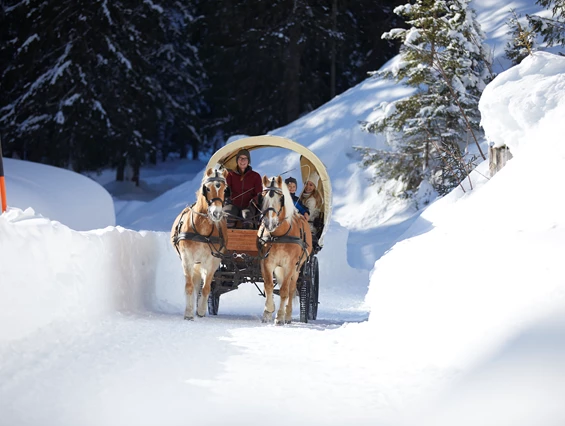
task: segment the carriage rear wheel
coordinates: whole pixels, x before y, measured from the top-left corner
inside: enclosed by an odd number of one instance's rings
[[[216,315],[218,314],[220,299],[220,292],[217,291],[215,282],[211,284],[211,289],[208,300],[208,311],[209,315]]]
[[[311,277],[310,296],[309,301],[310,303],[308,315],[308,319],[312,320],[316,320],[317,316],[319,300],[319,267],[318,260],[314,255],[311,260],[311,264],[310,271]]]
[[[304,265],[302,271],[302,280],[300,288],[300,321],[306,323],[310,320],[315,320],[317,316],[319,291],[319,266],[316,256],[312,255]]]
[[[309,318],[310,302],[310,265],[308,260],[304,265],[302,271],[302,280],[299,293],[300,303],[300,322],[307,323]]]

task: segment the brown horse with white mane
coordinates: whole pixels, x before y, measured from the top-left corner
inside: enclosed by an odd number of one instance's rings
[[[263,184],[264,190],[261,195],[262,222],[258,232],[258,243],[262,276],[263,276],[266,299],[262,322],[271,321],[275,306],[273,298],[274,283],[273,278],[274,273],[279,285],[280,305],[275,318],[275,324],[280,325],[291,322],[292,316],[292,304],[301,267],[312,251],[312,235],[308,223],[304,217],[297,212],[289,191],[281,176],[269,179],[263,175]]]
[[[197,193],[197,201],[193,206],[185,208],[174,221],[171,232],[171,240],[181,259],[185,277],[185,284],[186,306],[184,320],[194,320],[194,301],[195,285],[197,295],[202,284],[202,292],[198,302],[196,312],[199,317],[205,317],[213,277],[220,264],[220,256],[226,251],[227,237],[227,225],[223,209],[227,185],[226,180],[228,173],[225,169],[221,172],[210,168],[206,171],[201,188]]]

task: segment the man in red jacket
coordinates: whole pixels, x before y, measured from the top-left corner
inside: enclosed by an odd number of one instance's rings
[[[253,228],[253,219],[258,213],[256,206],[257,202],[257,195],[263,191],[261,177],[257,172],[253,171],[250,165],[250,155],[248,149],[241,149],[236,156],[237,166],[235,171],[230,171],[227,180],[227,184],[231,192],[231,204],[226,205],[224,211],[229,214],[228,219],[228,227],[234,227],[238,217],[244,218],[244,228]]]

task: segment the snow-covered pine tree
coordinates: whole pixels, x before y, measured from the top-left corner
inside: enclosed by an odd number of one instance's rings
[[[509,27],[509,33],[510,38],[505,47],[505,56],[512,61],[513,64],[519,64],[522,60],[533,52],[535,43],[535,34],[534,32],[527,22],[520,22],[521,16],[517,14],[515,10],[511,8],[511,16],[507,23]]]
[[[191,42],[194,38],[196,16],[192,2],[180,2],[176,0],[163,0],[153,7],[160,7],[159,27],[154,36],[157,43],[153,44],[158,50],[150,53],[154,70],[153,77],[159,86],[159,92],[164,99],[160,122],[161,130],[158,145],[158,150],[163,158],[170,152],[176,152],[182,157],[186,156],[190,146],[193,158],[198,158],[199,151],[207,148],[205,139],[202,138],[201,121],[200,117],[207,108],[203,99],[203,93],[207,80],[198,50]]]
[[[56,2],[30,0],[25,2],[8,1],[5,20],[10,24],[0,30],[9,37],[10,43],[3,44],[0,53],[0,82],[3,96],[0,100],[0,124],[9,155],[15,154],[22,158],[78,170],[93,170],[111,165],[118,167],[118,177],[127,160],[136,168],[155,147],[160,120],[167,114],[175,116],[175,122],[191,122],[186,114],[193,104],[201,103],[197,89],[199,78],[190,79],[190,71],[195,54],[188,43],[186,27],[181,30],[168,27],[172,19],[165,18],[169,10],[151,1],[140,2],[133,0],[91,1],[60,0]],[[171,40],[183,45],[181,49],[170,48],[165,54],[161,54]]]
[[[535,3],[546,8],[551,8],[552,18],[547,18],[531,15],[526,16],[534,32],[538,33],[542,36],[545,43],[549,46],[565,46],[565,0],[537,0]]]
[[[468,173],[468,164],[473,160],[466,155],[466,147],[473,139],[484,158],[477,141],[480,134],[478,100],[490,76],[491,55],[483,41],[485,37],[476,19],[475,12],[469,6],[470,0],[417,0],[412,4],[408,4],[395,8],[395,13],[405,18],[410,28],[406,29],[397,28],[383,34],[383,38],[402,41],[399,64],[393,69],[375,73],[379,76],[392,79],[416,89],[413,95],[382,107],[383,116],[372,122],[364,123],[364,128],[371,132],[385,133],[391,149],[387,151],[364,149],[364,165],[375,165],[377,179],[398,179],[404,186],[404,195],[411,197],[424,180],[429,182],[439,194],[444,194],[461,182]]]

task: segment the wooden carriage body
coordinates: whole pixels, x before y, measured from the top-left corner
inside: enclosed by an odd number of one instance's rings
[[[207,168],[222,168],[232,169],[236,167],[236,155],[239,150],[245,148],[251,152],[258,149],[269,147],[284,148],[300,154],[301,175],[304,182],[312,171],[316,171],[320,177],[318,188],[324,201],[320,218],[321,225],[315,237],[316,244],[314,250],[302,267],[297,284],[300,296],[300,321],[316,320],[319,301],[319,269],[316,254],[323,248],[324,238],[331,216],[331,183],[325,166],[314,153],[307,148],[289,139],[281,137],[265,135],[245,138],[235,141],[223,147],[212,156],[208,163]],[[228,229],[227,244],[227,253],[223,256],[221,265],[215,274],[208,303],[209,314],[214,315],[218,314],[220,295],[237,289],[241,283],[252,283],[256,285],[260,293],[264,295],[263,290],[256,284],[263,282],[260,265],[260,255],[257,243],[257,229]]]

